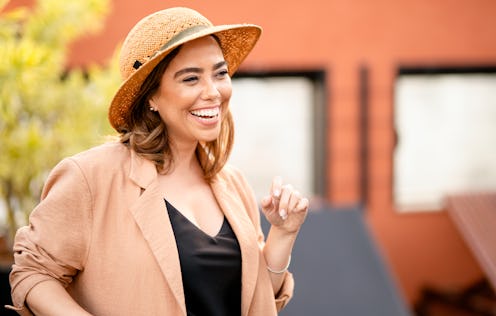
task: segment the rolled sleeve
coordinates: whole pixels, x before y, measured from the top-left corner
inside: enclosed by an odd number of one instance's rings
[[[289,302],[293,295],[294,287],[294,280],[293,276],[290,272],[286,272],[284,280],[280,289],[275,298],[276,306],[278,312],[282,310],[287,304]]]
[[[12,310],[18,313],[19,315],[24,316],[34,316],[34,314],[25,306],[18,307],[7,305],[6,304],[5,308]]]
[[[54,280],[67,287],[79,270],[83,269],[88,251],[91,232],[92,205],[91,192],[82,171],[73,159],[65,159],[54,168],[47,180],[43,190],[41,201],[31,214],[29,225],[21,228],[17,232],[14,244],[14,263],[10,277],[14,309],[21,315],[32,315],[25,305],[26,296],[32,288],[41,282],[49,280]]]
[[[52,280],[52,278],[48,276],[32,273],[27,273],[25,278],[23,282],[17,281],[15,288],[12,288],[12,301],[14,306],[6,306],[6,308],[16,311],[19,315],[24,316],[29,316],[34,315],[25,304],[26,297],[30,290],[35,286],[40,283],[45,281]]]

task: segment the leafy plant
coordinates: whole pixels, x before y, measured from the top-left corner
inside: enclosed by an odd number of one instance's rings
[[[23,7],[5,11],[6,1],[0,0],[0,216],[0,222],[11,239],[19,225],[26,225],[29,214],[38,201],[43,183],[49,170],[62,158],[100,142],[103,135],[111,132],[106,113],[112,95],[115,91],[120,80],[116,63],[117,58],[113,58],[107,66],[89,65],[84,69],[68,69],[66,61],[69,44],[81,35],[100,30],[109,7],[109,0],[73,0],[69,1],[49,0],[39,0],[30,8]]]

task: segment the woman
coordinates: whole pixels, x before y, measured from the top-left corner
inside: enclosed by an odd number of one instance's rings
[[[225,165],[233,142],[233,126],[229,106],[232,88],[230,77],[258,40],[261,30],[258,26],[245,24],[214,26],[198,12],[185,8],[171,8],[145,17],[128,34],[121,51],[121,71],[125,79],[112,101],[109,111],[110,124],[120,133],[120,142],[108,143],[63,160],[52,171],[45,185],[40,203],[31,214],[30,226],[19,229],[14,247],[15,261],[11,275],[12,296],[16,311],[23,315],[275,315],[291,298],[294,278],[287,270],[294,241],[307,213],[308,201],[289,185],[284,185],[278,177],[274,179],[268,196],[261,201],[262,210],[272,227],[265,241],[261,231],[258,207],[249,185],[236,169]]]

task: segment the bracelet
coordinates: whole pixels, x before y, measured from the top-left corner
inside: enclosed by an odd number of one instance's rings
[[[272,273],[277,274],[281,274],[288,270],[289,266],[291,262],[291,256],[290,254],[287,265],[281,270],[277,271],[272,269],[268,266],[267,265],[267,270]]]

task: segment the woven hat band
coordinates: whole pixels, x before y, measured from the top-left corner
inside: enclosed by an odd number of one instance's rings
[[[156,55],[166,50],[170,47],[174,45],[186,37],[195,33],[201,30],[205,29],[209,27],[208,25],[198,25],[191,27],[184,30],[175,35],[152,56],[152,58]]]
[[[148,56],[147,61],[154,58],[156,56],[170,47],[175,45],[176,43],[189,36],[193,34],[209,27],[209,25],[196,25],[181,31],[177,34],[172,37],[169,41],[162,46],[155,52],[149,57]],[[138,60],[136,60],[134,65],[133,68],[137,69],[145,63]]]

